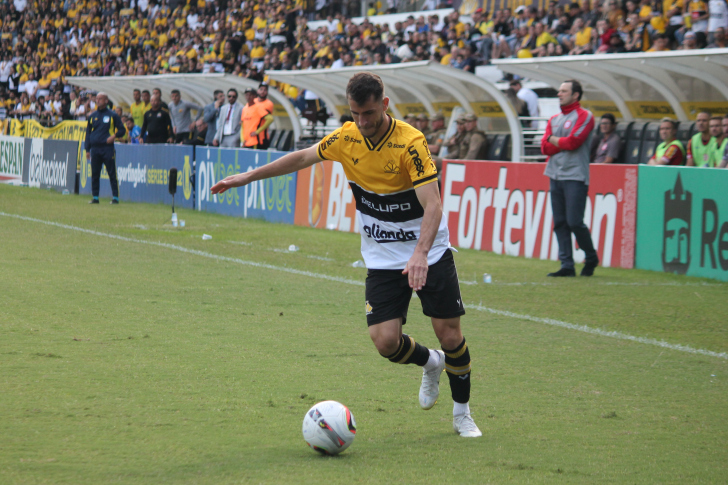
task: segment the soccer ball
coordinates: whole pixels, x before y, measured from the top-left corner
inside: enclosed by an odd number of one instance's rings
[[[314,450],[325,455],[335,455],[347,449],[352,443],[356,435],[356,424],[353,415],[347,407],[335,401],[324,401],[316,404],[305,414],[302,428],[304,440]]]

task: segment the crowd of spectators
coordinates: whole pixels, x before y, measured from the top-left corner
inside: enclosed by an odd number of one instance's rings
[[[427,59],[470,72],[494,58],[546,56],[726,47],[725,30],[728,19],[727,0],[584,0],[581,4],[552,2],[543,10],[529,5],[497,10],[492,13],[477,8],[468,19],[455,10],[443,18],[429,12],[415,12],[400,22],[375,24],[366,19],[357,26],[345,12],[358,12],[358,1],[320,0],[272,0],[232,2],[225,0],[11,0],[0,4],[0,94],[6,117],[38,120],[49,126],[63,119],[84,120],[93,107],[91,98],[68,83],[69,76],[118,76],[175,73],[225,72],[259,81],[268,81],[293,100],[304,96],[295,87],[276,83],[265,76],[268,70],[318,69],[387,64]],[[370,13],[384,13],[381,1],[370,5]],[[307,26],[310,19],[324,20],[315,30]],[[389,12],[395,3],[387,2]]]

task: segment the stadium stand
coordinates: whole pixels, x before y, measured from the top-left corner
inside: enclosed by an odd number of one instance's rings
[[[296,106],[305,106],[304,89],[269,77],[268,72],[331,69],[429,61],[469,72],[496,59],[520,59],[598,54],[649,53],[657,51],[726,47],[725,31],[728,15],[709,11],[705,2],[669,4],[612,0],[576,3],[541,2],[491,10],[491,3],[464,3],[459,9],[397,13],[378,2],[365,18],[350,15],[361,11],[361,3],[326,3],[316,12],[316,3],[291,0],[230,3],[223,1],[178,1],[18,0],[0,5],[0,118],[34,119],[48,127],[63,120],[83,120],[94,107],[90,93],[68,82],[74,76],[94,76],[103,78],[178,73],[225,73],[255,82],[267,81]],[[620,161],[628,163],[644,163],[658,141],[652,125],[627,121],[616,127],[626,146]],[[508,159],[513,137],[502,132],[490,135],[492,160]],[[288,150],[298,142],[288,127],[278,127],[272,147]],[[683,139],[692,125],[683,121],[678,136]]]

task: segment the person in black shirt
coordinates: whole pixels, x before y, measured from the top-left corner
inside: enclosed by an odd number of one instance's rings
[[[151,99],[151,109],[144,114],[144,119],[141,131],[140,143],[156,144],[165,143],[174,143],[174,138],[173,129],[169,112],[162,107],[160,97],[154,94]]]
[[[100,177],[102,166],[105,166],[109,177],[113,197],[111,204],[119,204],[118,182],[116,171],[114,141],[118,138],[122,138],[126,133],[126,128],[118,115],[112,110],[108,108],[108,97],[104,92],[99,92],[96,97],[97,110],[90,115],[87,125],[85,144],[86,158],[91,160],[92,172],[92,197],[91,204],[99,204]]]

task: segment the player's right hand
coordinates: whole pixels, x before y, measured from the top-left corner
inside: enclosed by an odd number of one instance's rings
[[[229,189],[246,185],[242,178],[243,174],[238,174],[227,177],[214,185],[210,189],[212,194],[219,194],[223,193]]]

